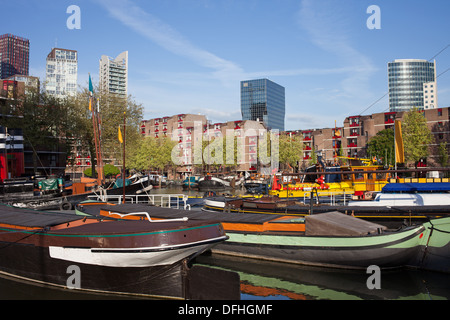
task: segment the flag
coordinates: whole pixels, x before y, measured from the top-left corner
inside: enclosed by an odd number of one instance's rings
[[[399,120],[395,120],[395,138],[394,136],[395,142],[395,148],[396,162],[399,163],[403,163],[405,162],[404,155],[404,148],[402,136],[402,132],[401,121]]]
[[[89,88],[90,94],[92,97],[93,93],[93,87],[90,74],[89,75]]]
[[[89,101],[89,110],[92,111],[92,101],[93,91],[93,87],[90,74],[89,75],[89,90],[90,94]]]
[[[118,139],[120,143],[123,143],[123,139],[122,134],[120,129],[120,125],[118,128]]]

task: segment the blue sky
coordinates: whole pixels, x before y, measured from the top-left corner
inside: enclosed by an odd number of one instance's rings
[[[214,123],[241,119],[240,106],[240,81],[265,77],[286,87],[286,130],[330,127],[341,124],[346,116],[388,111],[388,96],[368,108],[387,92],[387,63],[399,58],[430,59],[449,44],[450,19],[450,1],[444,0],[190,0],[107,0],[77,1],[17,0],[2,3],[2,17],[0,34],[10,33],[30,39],[30,74],[45,80],[45,58],[54,46],[75,50],[79,52],[78,70],[78,85],[87,86],[89,72],[94,82],[98,82],[99,58],[104,54],[114,57],[125,50],[129,50],[129,93],[144,106],[144,119],[183,113],[203,113]],[[450,70],[438,79],[439,106],[450,106]],[[69,30],[65,23],[70,15],[65,11],[72,4],[81,8],[81,30]],[[369,30],[365,22],[371,15],[366,12],[369,5],[377,5],[381,11],[381,29]],[[438,75],[450,68],[450,47],[436,57]]]

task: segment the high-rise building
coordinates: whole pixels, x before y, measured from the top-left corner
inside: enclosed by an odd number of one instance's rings
[[[73,50],[55,48],[47,55],[46,68],[46,78],[45,89],[48,94],[61,98],[63,98],[67,96],[76,94],[77,90],[77,67],[78,69],[77,51]]]
[[[433,109],[438,107],[437,88],[437,84],[436,80],[431,82],[425,82],[423,85],[424,106],[424,109]]]
[[[29,75],[29,51],[30,41],[24,38],[10,34],[0,35],[0,79],[4,79],[17,74],[22,75]]]
[[[268,129],[277,129],[284,132],[285,124],[285,88],[267,79],[257,79],[253,80],[241,81],[241,106],[242,120],[251,120],[263,122]]]
[[[406,111],[415,107],[419,109],[425,109],[424,92],[424,83],[434,82],[434,94],[437,98],[436,79],[436,65],[435,61],[429,62],[425,60],[411,59],[399,59],[392,62],[388,63],[389,103],[390,112]],[[432,106],[437,107],[437,102]]]
[[[128,50],[119,54],[116,58],[112,58],[102,54],[100,61],[100,88],[109,92],[117,94],[126,98],[127,94],[128,80]]]

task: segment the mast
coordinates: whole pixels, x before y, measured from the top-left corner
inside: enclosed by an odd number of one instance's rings
[[[104,180],[103,173],[103,165],[101,151],[100,137],[101,133],[100,131],[101,127],[100,128],[99,109],[99,101],[97,98],[97,109],[93,105],[94,100],[95,102],[95,98],[93,95],[93,87],[90,74],[89,75],[89,89],[90,93],[89,98],[89,109],[92,114],[93,127],[94,135],[94,140],[96,152],[97,166],[97,185],[100,186],[102,185]]]
[[[122,203],[125,203],[125,195],[126,191],[125,184],[125,151],[126,133],[126,112],[124,112],[123,133],[123,157],[122,174],[123,190],[123,194]]]

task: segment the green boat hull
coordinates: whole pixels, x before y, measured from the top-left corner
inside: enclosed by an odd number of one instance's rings
[[[391,268],[404,266],[417,256],[419,249],[419,244],[426,230],[424,226],[417,226],[400,232],[386,233],[371,236],[353,237],[307,236],[274,235],[259,233],[251,234],[228,232],[229,240],[216,247],[213,251],[218,253],[249,257],[260,259],[308,265],[344,268],[366,268],[371,265],[376,265],[383,268]]]

